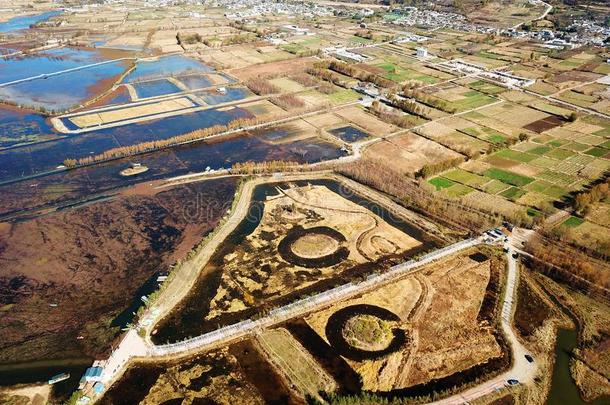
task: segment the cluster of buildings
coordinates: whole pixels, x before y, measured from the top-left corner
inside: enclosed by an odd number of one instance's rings
[[[476,64],[459,59],[455,59],[437,64],[436,67],[449,72],[460,75],[474,76],[476,77],[485,78],[505,87],[512,88],[523,88],[531,85],[535,83],[535,80],[514,75],[514,74],[500,70],[494,70],[488,71],[483,67]]]
[[[610,41],[610,27],[604,27],[590,20],[583,19],[575,21],[566,29],[565,35],[570,38],[571,42],[595,45],[598,46],[602,46],[606,45],[606,41]]]
[[[396,25],[407,26],[421,26],[433,29],[446,28],[469,32],[490,33],[496,33],[499,29],[485,26],[481,26],[468,22],[465,16],[459,14],[447,12],[442,12],[427,10],[419,10],[415,7],[404,7],[404,8],[392,10],[393,13],[402,15],[400,17],[391,22]]]
[[[321,16],[330,16],[334,15],[334,8],[320,5],[315,3],[299,2],[291,3],[282,1],[272,2],[261,0],[214,0],[211,6],[224,8],[228,10],[225,16],[231,19],[235,19],[252,18],[267,15],[280,15],[306,17]]]

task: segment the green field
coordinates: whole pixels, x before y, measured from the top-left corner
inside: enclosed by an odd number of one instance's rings
[[[438,82],[437,78],[430,76],[424,74],[415,70],[404,68],[396,64],[389,62],[385,62],[375,65],[375,66],[382,69],[387,72],[383,76],[386,78],[396,82],[403,82],[407,80],[411,80],[418,81],[429,84],[433,84]]]
[[[495,85],[490,83],[488,83],[482,80],[478,80],[478,81],[468,84],[468,87],[472,88],[478,91],[488,94],[496,94],[504,92],[506,89],[500,86]]]
[[[510,186],[508,186],[504,183],[498,180],[490,180],[489,182],[485,184],[482,188],[485,192],[492,194],[496,194]]]
[[[499,194],[506,198],[514,201],[525,194],[526,192],[523,190],[517,187],[512,187],[508,189]]]
[[[456,183],[448,179],[441,177],[437,177],[430,179],[428,182],[436,187],[436,190],[440,190],[444,188],[448,188],[456,184]]]
[[[545,156],[560,160],[563,160],[575,155],[575,152],[569,150],[557,148],[546,153]]]
[[[452,186],[448,188],[445,189],[445,191],[449,196],[454,198],[458,198],[470,193],[471,192],[475,190],[463,184],[457,184],[457,183]]]
[[[585,154],[596,157],[600,157],[604,156],[609,153],[610,153],[610,151],[606,149],[598,147],[593,147],[585,152]]]
[[[535,155],[531,155],[527,153],[517,151],[509,149],[503,149],[496,153],[491,156],[497,156],[508,159],[524,163],[528,163],[533,160],[537,158]]]
[[[354,91],[350,89],[339,89],[333,93],[326,95],[330,102],[334,104],[342,104],[350,102],[357,101],[360,97],[360,95]]]
[[[480,92],[474,90],[461,94],[465,98],[451,103],[453,105],[457,107],[461,111],[477,108],[491,103],[495,101],[495,99]]]
[[[458,168],[444,174],[445,175],[442,176],[455,182],[462,183],[471,186],[477,187],[489,182],[489,179],[483,176],[480,176]]]
[[[485,171],[485,175],[490,178],[494,179],[499,180],[507,184],[515,186],[523,186],[528,184],[534,181],[534,179],[526,176],[520,175],[516,173],[501,169],[497,168],[491,168]]]
[[[575,227],[581,225],[584,221],[583,219],[573,216],[571,216],[560,225],[570,227]]]

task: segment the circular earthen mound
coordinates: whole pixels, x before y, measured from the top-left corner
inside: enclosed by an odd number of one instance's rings
[[[291,249],[294,254],[303,258],[317,258],[329,255],[335,252],[339,247],[339,242],[335,239],[327,235],[319,233],[309,233],[302,236],[293,242],[291,246]]]
[[[384,308],[367,304],[358,304],[343,308],[332,314],[328,319],[325,330],[326,336],[330,344],[340,355],[353,360],[360,361],[380,358],[399,350],[409,341],[406,331],[392,326],[395,322],[399,322],[400,318],[392,312]],[[373,328],[373,330],[366,330],[366,328]]]
[[[386,349],[390,344],[394,337],[392,329],[393,322],[384,320],[375,316],[366,314],[359,314],[348,319],[345,324],[342,331],[343,338],[353,347],[363,350],[370,351],[377,351]]]
[[[346,239],[340,232],[328,227],[315,227],[306,229],[296,225],[280,242],[278,246],[278,251],[281,257],[286,261],[301,267],[310,268],[319,268],[332,266],[341,262],[349,256],[349,251],[347,247],[343,246]]]

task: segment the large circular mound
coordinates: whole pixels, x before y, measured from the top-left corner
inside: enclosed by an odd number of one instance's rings
[[[327,339],[331,345],[338,353],[347,358],[358,361],[381,358],[400,349],[407,341],[407,335],[405,330],[393,327],[394,323],[400,321],[399,316],[384,308],[366,304],[359,304],[343,308],[331,315],[327,322],[325,330]]]
[[[302,267],[311,268],[315,268],[328,267],[336,264],[346,259],[349,255],[349,250],[343,245],[346,239],[340,232],[328,227],[316,227],[305,229],[299,226],[295,226],[280,242],[278,246],[278,251],[281,257],[288,262]]]
[[[353,347],[368,351],[377,351],[385,349],[389,346],[393,338],[392,326],[393,322],[387,321],[368,314],[360,314],[348,319],[343,328],[342,333],[345,340]]]
[[[300,237],[291,244],[291,249],[294,254],[303,258],[317,258],[329,255],[336,251],[339,247],[339,242],[335,239],[327,235],[319,233],[309,233]]]

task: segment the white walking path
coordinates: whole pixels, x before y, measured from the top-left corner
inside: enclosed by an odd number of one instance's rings
[[[454,244],[427,254],[417,260],[413,260],[394,266],[382,273],[369,275],[365,281],[346,284],[273,310],[266,316],[256,320],[250,319],[218,329],[200,336],[180,342],[162,345],[155,345],[139,336],[135,329],[130,330],[110,357],[104,369],[102,380],[108,385],[121,375],[129,360],[135,357],[145,357],[152,358],[176,355],[213,348],[231,341],[245,337],[263,328],[267,328],[294,318],[301,317],[311,312],[336,302],[350,298],[392,282],[414,270],[438,260],[448,255],[454,254],[482,243],[482,238],[472,238]],[[509,379],[517,380],[521,383],[528,383],[533,379],[537,370],[537,364],[528,362],[525,356],[529,351],[520,343],[513,330],[511,324],[515,296],[518,284],[518,271],[517,260],[512,257],[513,250],[509,248],[507,255],[508,267],[505,292],[500,323],[503,332],[511,347],[512,367],[507,371],[475,387],[434,403],[442,405],[464,404],[507,387]]]
[[[78,66],[76,67],[54,72],[40,74],[38,75],[16,80],[11,81],[3,83],[0,83],[0,87],[5,87],[13,85],[38,79],[42,79],[54,76],[72,72],[90,68],[107,64],[121,61],[126,60],[135,60],[135,58],[120,58],[118,59],[108,60],[82,66]]]
[[[394,266],[382,273],[369,275],[366,280],[356,283],[349,283],[307,298],[302,299],[271,311],[268,315],[257,320],[250,319],[218,329],[200,336],[177,343],[162,345],[155,345],[140,337],[134,329],[130,330],[110,356],[104,369],[102,380],[107,383],[114,381],[116,377],[120,375],[131,357],[159,357],[175,355],[196,350],[202,350],[220,345],[246,336],[261,328],[266,328],[293,318],[300,317],[321,307],[327,306],[335,302],[349,298],[391,282],[403,276],[413,270],[447,256],[480,244],[481,238],[465,240],[427,254],[417,260],[413,260]]]

